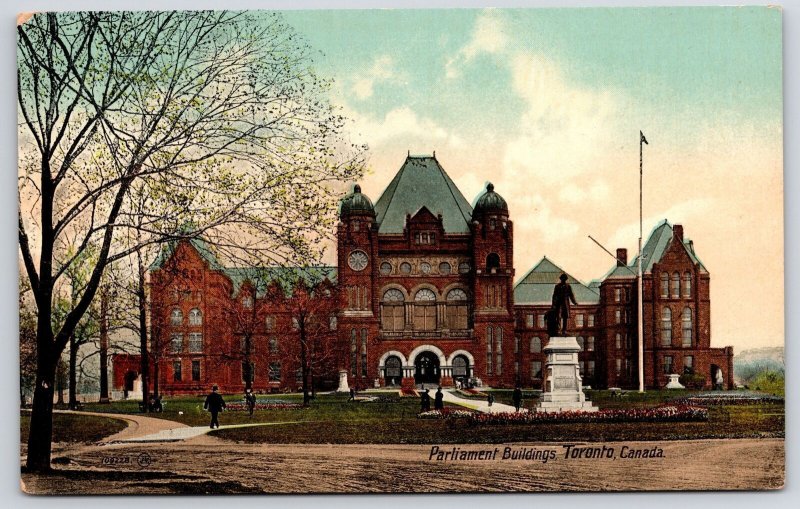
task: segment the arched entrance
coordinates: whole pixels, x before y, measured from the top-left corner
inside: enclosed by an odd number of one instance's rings
[[[138,378],[138,373],[133,371],[129,371],[125,374],[124,381],[124,390],[128,392],[134,391],[134,383]]]
[[[402,377],[402,362],[400,358],[396,356],[389,356],[384,363],[384,368],[385,374],[384,378],[386,386],[394,386],[400,384]]]
[[[440,377],[440,363],[439,358],[435,353],[428,351],[419,353],[415,360],[415,382],[419,384],[426,383],[434,384],[439,383]]]
[[[467,382],[470,377],[470,371],[469,360],[463,355],[458,355],[454,357],[452,362],[453,380],[461,382],[463,384]]]

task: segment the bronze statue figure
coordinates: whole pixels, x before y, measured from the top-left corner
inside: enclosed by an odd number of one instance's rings
[[[552,307],[550,311],[554,316],[553,320],[556,324],[555,329],[558,330],[559,320],[560,318],[560,330],[561,336],[567,336],[567,325],[570,313],[570,303],[577,305],[571,286],[567,282],[568,276],[562,273],[560,277],[560,282],[555,286],[552,298]]]

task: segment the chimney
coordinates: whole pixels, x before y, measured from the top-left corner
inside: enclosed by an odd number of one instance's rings
[[[617,248],[616,253],[617,262],[617,266],[623,266],[627,265],[627,249],[625,248]]]
[[[673,231],[674,237],[675,237],[682,242],[683,242],[683,229],[682,225],[676,224],[673,227]]]

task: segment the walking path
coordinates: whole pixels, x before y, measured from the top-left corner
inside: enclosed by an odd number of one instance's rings
[[[516,412],[515,407],[507,404],[495,402],[490,406],[486,400],[469,399],[458,396],[450,389],[443,389],[443,401],[449,403],[465,407],[483,413],[511,413]],[[429,394],[433,401],[436,391],[430,389]],[[520,412],[527,412],[527,409],[520,409]]]

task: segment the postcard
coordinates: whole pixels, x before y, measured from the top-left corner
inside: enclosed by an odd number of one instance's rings
[[[17,21],[21,488],[27,494],[204,494],[774,490],[784,485],[783,103],[781,9],[772,7],[655,8],[40,12],[20,14]]]

